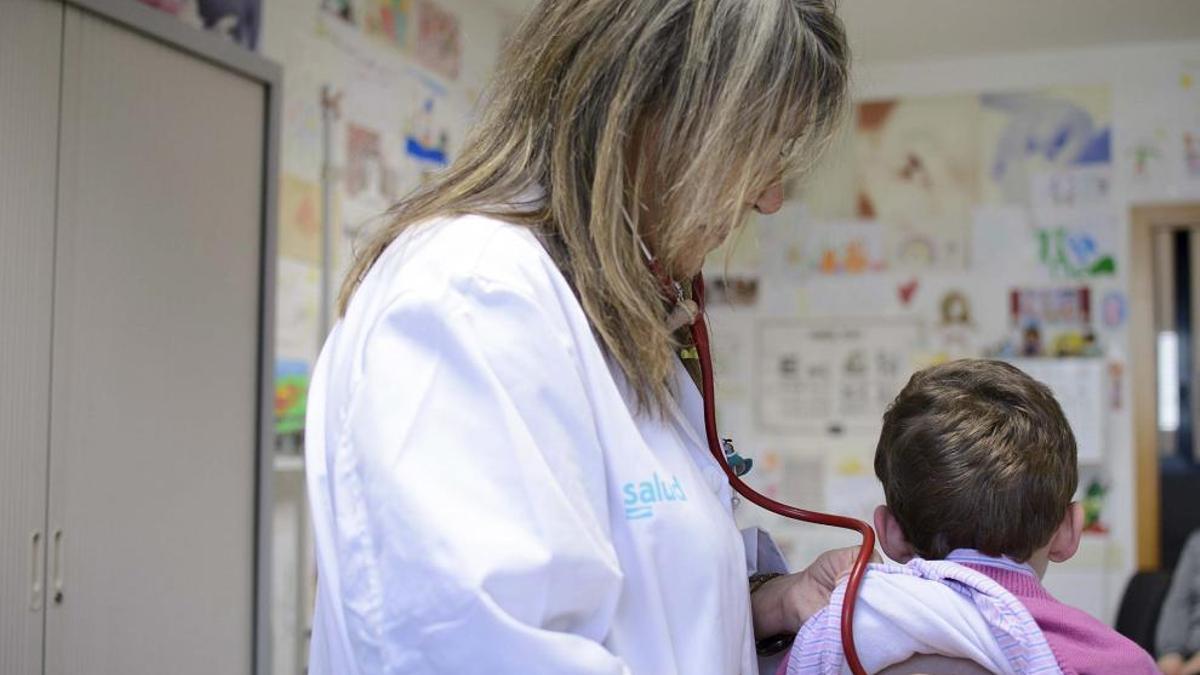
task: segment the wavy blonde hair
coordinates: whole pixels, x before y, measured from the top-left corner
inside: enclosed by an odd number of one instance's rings
[[[680,280],[698,273],[704,256],[742,223],[757,195],[782,175],[807,169],[826,145],[847,103],[849,53],[844,31],[831,0],[542,0],[510,39],[477,122],[455,161],[442,174],[392,208],[389,223],[365,242],[337,298],[343,315],[357,286],[384,250],[408,227],[435,217],[470,213],[496,216],[534,229],[572,285],[596,335],[630,381],[643,407],[658,409],[667,397],[674,347],[658,282],[640,248],[645,240],[664,269]],[[545,198],[514,213],[512,204],[533,185],[543,188]]]

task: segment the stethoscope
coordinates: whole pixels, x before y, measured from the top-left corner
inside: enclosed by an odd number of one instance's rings
[[[742,481],[731,462],[740,464],[746,461],[737,456],[731,441],[722,441],[717,431],[716,423],[714,382],[711,349],[704,311],[704,284],[702,275],[698,274],[692,281],[692,297],[697,310],[691,320],[690,330],[700,367],[706,438],[710,452],[724,471],[732,487],[746,499],[766,510],[791,519],[857,531],[862,535],[862,545],[849,574],[842,608],[840,625],[844,655],[851,670],[856,675],[867,675],[856,652],[853,632],[853,614],[859,589],[871,560],[875,544],[875,533],[868,523],[852,518],[800,509],[774,500],[758,492]],[[648,256],[652,268],[668,292],[672,292],[677,308],[683,301],[682,288],[666,276],[653,258]]]

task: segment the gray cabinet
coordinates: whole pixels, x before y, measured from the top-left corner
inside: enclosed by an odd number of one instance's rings
[[[270,473],[262,470],[269,424],[272,229],[273,115],[279,73],[268,63],[132,2],[0,1],[0,556],[0,674],[250,673],[265,666],[265,538],[260,515]]]

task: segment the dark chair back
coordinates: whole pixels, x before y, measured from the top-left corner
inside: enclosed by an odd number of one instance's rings
[[[1115,627],[1117,631],[1136,643],[1152,655],[1154,654],[1155,635],[1162,607],[1170,585],[1171,574],[1167,572],[1138,572],[1130,580],[1124,592],[1118,613]]]

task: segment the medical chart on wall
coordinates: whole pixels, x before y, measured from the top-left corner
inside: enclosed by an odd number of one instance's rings
[[[762,427],[771,431],[815,435],[838,434],[876,427],[885,408],[906,382],[912,368],[912,356],[923,343],[923,332],[919,323],[905,320],[882,321],[826,320],[771,320],[760,323],[756,387],[758,420]]]

